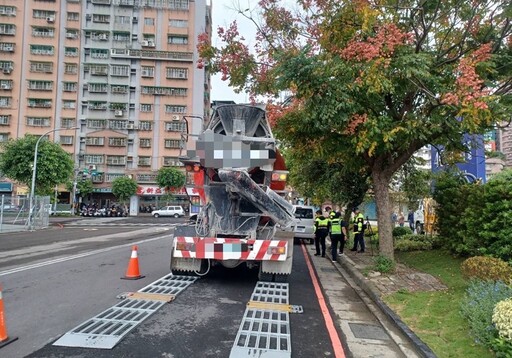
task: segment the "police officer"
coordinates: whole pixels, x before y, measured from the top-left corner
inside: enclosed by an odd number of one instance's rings
[[[354,235],[354,242],[353,246],[351,250],[352,251],[364,252],[365,250],[364,235],[364,216],[358,208],[355,208],[354,211],[353,227]],[[358,243],[360,247],[360,251],[358,251]]]
[[[315,220],[315,246],[316,252],[314,256],[320,256],[320,244],[322,249],[321,253],[321,257],[325,257],[326,247],[326,242],[325,240],[330,231],[331,221],[329,218],[325,218],[322,214],[321,210],[317,210],[316,214],[317,216]]]
[[[340,212],[336,212],[334,216],[331,220],[331,228],[330,233],[331,241],[331,248],[332,262],[336,262],[337,254],[337,250],[338,242],[340,245],[340,254],[343,254],[344,245],[347,238],[347,234],[344,222],[342,221]]]

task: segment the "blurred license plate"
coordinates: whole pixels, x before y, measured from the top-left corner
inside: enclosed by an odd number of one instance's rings
[[[305,232],[305,227],[297,227],[296,230],[298,232]]]

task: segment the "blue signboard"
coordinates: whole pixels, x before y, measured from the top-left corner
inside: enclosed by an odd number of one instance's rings
[[[484,184],[486,181],[485,162],[484,141],[484,135],[475,135],[465,134],[463,141],[466,150],[463,156],[463,161],[455,165],[470,178],[480,179]],[[431,158],[432,170],[434,172],[445,169],[445,165],[442,163],[443,147],[441,146],[437,148],[432,146]]]
[[[0,192],[7,192],[11,193],[13,190],[13,184],[8,182],[0,182]]]

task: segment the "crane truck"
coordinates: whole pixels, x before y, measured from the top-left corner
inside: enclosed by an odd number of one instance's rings
[[[180,159],[194,182],[192,190],[186,190],[200,198],[201,209],[194,224],[177,227],[174,232],[170,266],[173,273],[205,275],[215,265],[233,268],[243,264],[250,268],[259,268],[259,280],[284,282],[291,272],[293,256],[294,218],[294,207],[284,199],[287,171],[284,160],[279,151],[263,108],[251,105],[225,104],[215,108],[210,120],[191,148]]]

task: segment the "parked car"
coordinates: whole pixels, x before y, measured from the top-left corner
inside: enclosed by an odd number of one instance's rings
[[[165,206],[157,210],[152,211],[150,214],[156,218],[160,216],[172,216],[176,218],[185,216],[185,212],[183,208],[180,206]]]
[[[17,205],[9,204],[5,204],[0,208],[4,211],[11,211],[9,212],[15,211],[19,211],[20,209]]]
[[[314,231],[315,207],[311,206],[305,206],[295,205],[295,225],[294,236],[295,238],[309,240],[311,243],[314,242]]]

